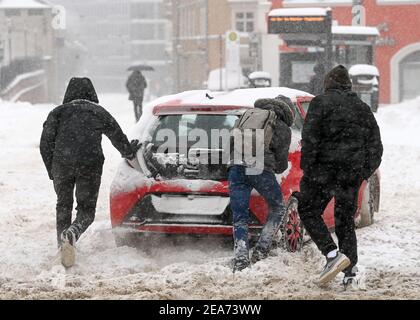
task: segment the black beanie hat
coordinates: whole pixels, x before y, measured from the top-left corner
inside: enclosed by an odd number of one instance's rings
[[[351,89],[352,85],[350,77],[347,69],[342,65],[339,65],[335,67],[330,71],[329,71],[325,77],[324,83],[324,87],[326,90],[329,89],[338,89],[347,90]]]

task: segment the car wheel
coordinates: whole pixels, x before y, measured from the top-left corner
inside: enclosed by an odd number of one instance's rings
[[[298,201],[295,197],[291,196],[287,204],[286,211],[279,229],[276,234],[275,241],[277,247],[281,247],[285,249],[290,252],[297,252],[301,250],[303,246],[304,242],[304,236],[305,230],[302,222],[299,216],[298,209]]]
[[[379,196],[379,191],[377,181],[377,176],[373,176],[367,180],[367,184],[364,190],[363,195],[359,216],[355,218],[355,223],[356,227],[361,228],[371,225],[374,221],[375,204],[378,202]]]

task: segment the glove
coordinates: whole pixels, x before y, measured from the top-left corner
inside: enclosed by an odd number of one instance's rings
[[[140,140],[135,139],[130,142],[131,149],[134,154],[136,154],[141,147],[143,145],[138,141]]]
[[[126,159],[131,160],[133,160],[135,158],[138,151],[141,148],[142,144],[138,142],[140,141],[138,140],[133,140],[130,142],[130,146],[131,152],[127,157],[126,155]]]

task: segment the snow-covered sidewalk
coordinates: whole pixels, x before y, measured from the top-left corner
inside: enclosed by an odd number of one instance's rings
[[[233,275],[228,265],[232,254],[231,248],[217,242],[201,241],[197,243],[163,244],[150,256],[138,250],[126,247],[117,248],[114,243],[109,220],[108,190],[120,159],[118,153],[104,136],[105,168],[98,204],[96,221],[78,243],[77,265],[68,271],[51,265],[55,254],[55,193],[44,168],[39,152],[39,140],[43,123],[52,106],[0,102],[0,254],[0,299],[84,299],[120,299],[331,299],[364,298],[383,299],[389,298],[420,299],[420,148],[420,98],[403,104],[381,108],[377,117],[380,125],[385,149],[381,170],[382,178],[381,208],[374,225],[358,231],[360,264],[366,275],[367,292],[341,292],[339,278],[328,288],[321,289],[312,283],[324,262],[313,244],[306,245],[302,253],[294,254],[278,250],[277,255],[258,263],[248,270]],[[100,97],[101,102],[115,117],[128,133],[135,120],[131,104],[124,95],[107,95]]]

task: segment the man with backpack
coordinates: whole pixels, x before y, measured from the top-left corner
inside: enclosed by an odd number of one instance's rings
[[[355,92],[350,91],[352,86],[347,69],[340,65],[331,70],[325,77],[324,85],[325,93],[314,98],[309,107],[302,133],[301,167],[304,173],[300,184],[299,213],[307,232],[320,250],[325,256],[327,261],[318,281],[321,286],[331,281],[339,272],[344,271],[344,286],[355,285],[357,272],[356,264],[358,260],[354,216],[357,209],[357,201],[359,189],[363,180],[367,180],[380,165],[383,151],[378,125],[369,106],[359,99]],[[335,196],[335,232],[338,238],[339,252],[321,216],[331,198]]]
[[[288,167],[288,156],[291,139],[291,126],[294,120],[294,115],[292,103],[287,97],[280,96],[275,99],[260,99],[255,102],[255,108],[246,111],[237,122],[234,129],[246,138],[246,131],[259,131],[264,135],[263,158],[263,164],[261,168],[253,168],[252,164],[248,163],[244,155],[248,150],[241,150],[242,157],[237,157],[237,148],[242,149],[242,145],[246,143],[245,139],[238,141],[234,132],[232,157],[228,175],[230,194],[230,204],[233,215],[234,252],[233,271],[239,271],[258,261],[267,257],[271,246],[274,234],[278,229],[285,211],[285,207],[282,192],[275,176],[285,171]],[[249,203],[251,192],[254,188],[265,198],[269,207],[269,214],[253,253],[250,262],[249,255],[248,226],[249,218]]]

